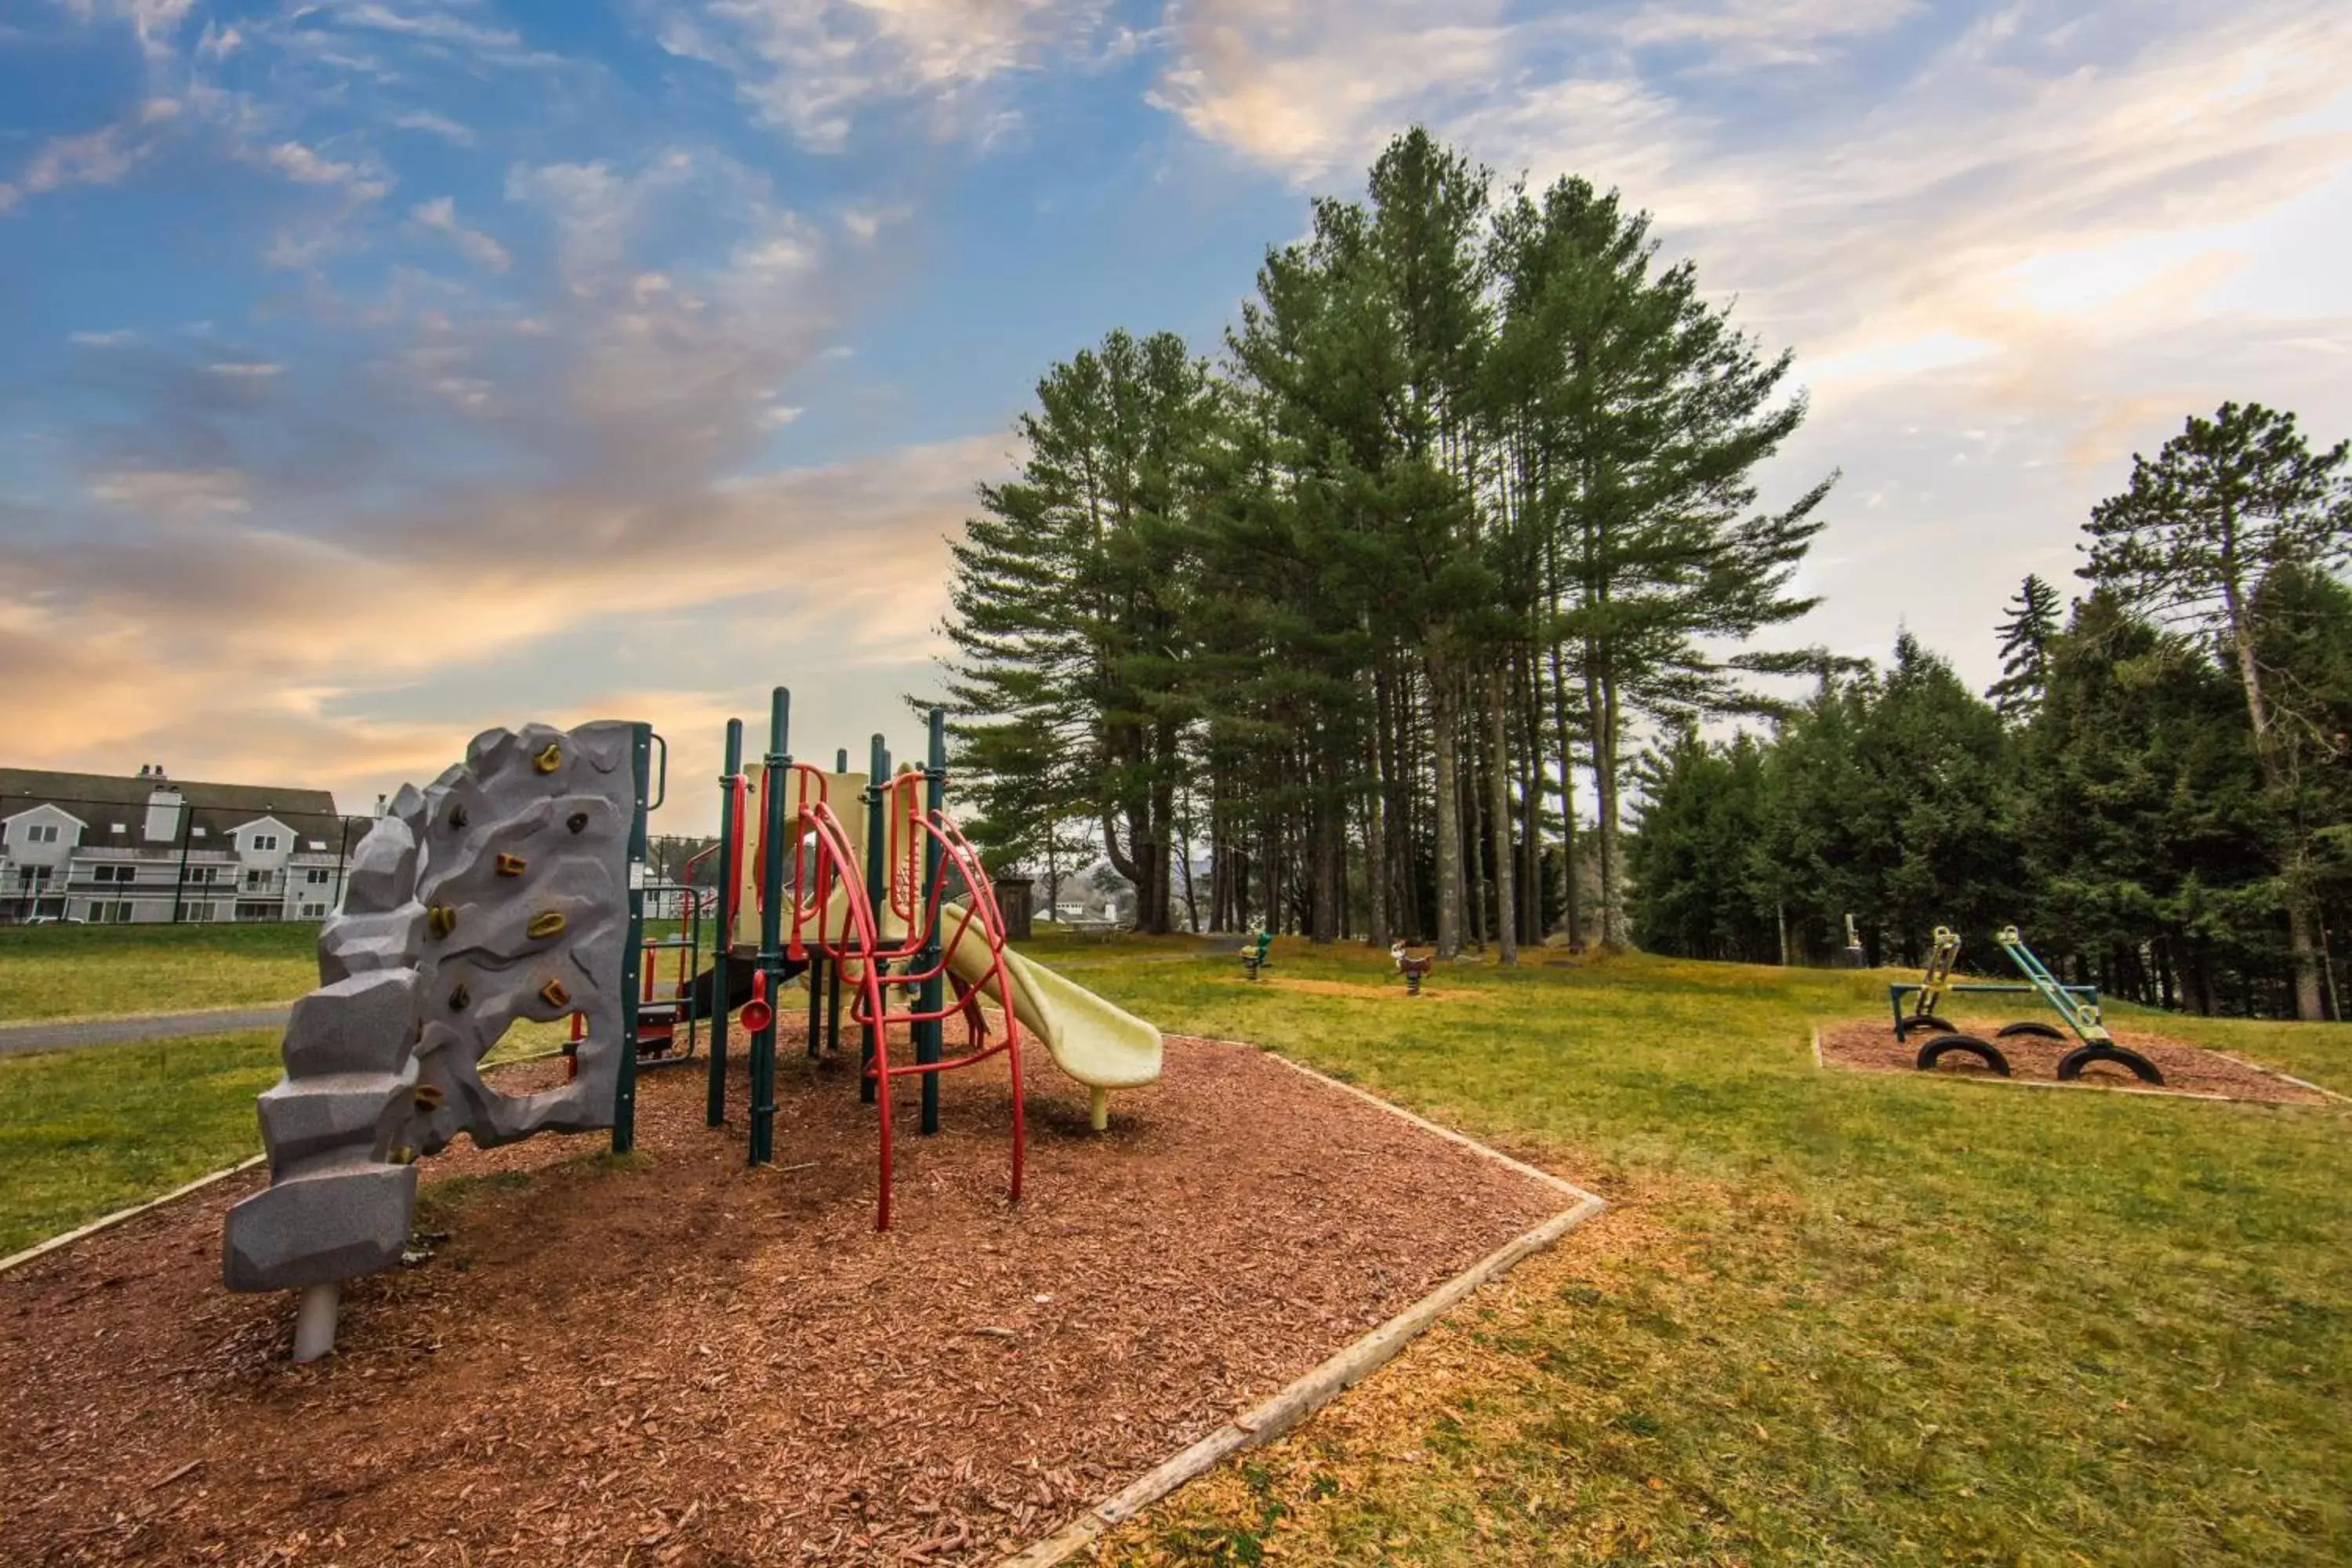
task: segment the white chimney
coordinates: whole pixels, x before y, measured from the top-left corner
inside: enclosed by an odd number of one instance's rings
[[[147,803],[143,836],[149,842],[168,843],[175,840],[179,835],[183,797],[178,789],[165,785],[159,785],[151,791]]]

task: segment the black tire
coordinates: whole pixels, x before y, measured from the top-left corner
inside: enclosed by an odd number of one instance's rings
[[[2144,1056],[2124,1047],[2107,1044],[2087,1044],[2065,1055],[2057,1065],[2057,1076],[2060,1080],[2068,1081],[2079,1079],[2084,1068],[2093,1063],[2104,1061],[2116,1063],[2127,1068],[2142,1082],[2161,1086],[2165,1081],[2159,1069]]]
[[[1933,1070],[1945,1056],[1957,1052],[1976,1057],[1997,1076],[2007,1078],[2011,1076],[2010,1066],[2004,1055],[1990,1042],[1974,1037],[1958,1034],[1946,1034],[1929,1041],[1918,1053],[1916,1066],[1922,1071]]]
[[[1943,1034],[1955,1033],[1955,1026],[1937,1015],[1929,1014],[1905,1018],[1895,1028],[1898,1042],[1913,1031],[1930,1030]]]
[[[2039,1020],[2028,1020],[2009,1023],[1996,1032],[1996,1038],[2005,1038],[2023,1036],[2062,1041],[2067,1037],[2059,1028]]]

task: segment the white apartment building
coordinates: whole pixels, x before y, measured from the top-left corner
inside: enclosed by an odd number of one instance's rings
[[[173,781],[157,765],[131,777],[0,768],[0,924],[46,919],[101,924],[321,920],[340,904],[345,867],[369,821],[342,817],[327,791]]]

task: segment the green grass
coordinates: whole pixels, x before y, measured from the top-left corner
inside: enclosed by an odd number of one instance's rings
[[[2352,1202],[2346,1110],[2236,1105],[1817,1071],[1806,1045],[1810,1019],[1883,1007],[1885,977],[1622,958],[1561,972],[1447,971],[1433,982],[1451,1000],[1347,999],[1234,983],[1224,962],[1111,964],[1085,981],[1168,1029],[1258,1040],[1545,1163],[1611,1195],[1617,1208],[1525,1273],[1515,1295],[1475,1311],[1296,1437],[1195,1486],[1118,1537],[1103,1560],[1133,1563],[2316,1563],[2351,1562]],[[2352,1089],[2352,1027],[2164,1020],[2164,1028]],[[1383,961],[1282,943],[1276,975],[1374,983]]]
[[[1201,1481],[1118,1535],[1103,1555],[1119,1563],[2054,1564],[2314,1563],[2352,1562],[2352,1180],[2346,1173],[2352,1113],[1815,1070],[1805,1040],[1816,1016],[1876,1014],[1885,977],[1613,958],[1551,971],[1446,970],[1427,1001],[1319,994],[1241,982],[1231,957],[1170,962],[1168,942],[1043,944],[1096,988],[1171,1030],[1260,1040],[1600,1189],[1615,1205],[1290,1439]],[[255,1149],[251,1098],[278,1074],[274,1037],[259,1034],[0,1059],[0,1253],[169,1187]],[[2163,1027],[2352,1090],[2352,1027],[2165,1019]],[[1282,942],[1272,976],[1379,984],[1384,957]]]
[[[315,923],[257,923],[173,926],[52,926],[0,928],[0,1024],[269,1005],[290,1000],[318,984]]]
[[[254,1098],[279,1077],[278,1037],[268,1030],[0,1058],[0,1257],[260,1152]]]

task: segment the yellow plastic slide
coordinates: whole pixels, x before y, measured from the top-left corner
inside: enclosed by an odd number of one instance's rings
[[[1108,1090],[1156,1082],[1161,1072],[1162,1041],[1159,1029],[1065,976],[1007,948],[1003,956],[1017,1019],[1045,1045],[1059,1070],[1093,1089],[1097,1125],[1101,1125]],[[948,954],[949,972],[968,984],[976,984],[990,973],[989,945],[975,926],[963,933]],[[954,931],[961,908],[950,903],[941,913],[942,929]]]
[[[1108,1091],[1155,1082],[1161,1074],[1162,1041],[1159,1029],[1067,978],[1008,949],[1003,953],[1015,1016],[1047,1049],[1059,1070],[1092,1089],[1092,1117],[1097,1129],[1106,1126]],[[968,985],[976,985],[991,973],[988,942],[976,923],[963,927],[964,905],[947,902],[940,915],[941,932],[960,932],[948,956],[948,971]],[[761,822],[756,786],[747,816],[743,875],[736,897],[738,949],[758,945],[758,912],[753,882]],[[866,847],[864,812],[854,804],[867,781],[860,774],[827,774],[822,787],[841,817],[853,853],[862,858]],[[877,913],[884,942],[902,941],[905,927],[885,902]],[[827,911],[826,928],[838,931],[847,922],[845,893],[836,887]],[[785,864],[793,864],[799,853],[798,797],[793,799]],[[855,967],[845,969],[845,978],[856,978]],[[863,879],[862,865],[850,873]],[[903,831],[911,838],[911,821]]]

